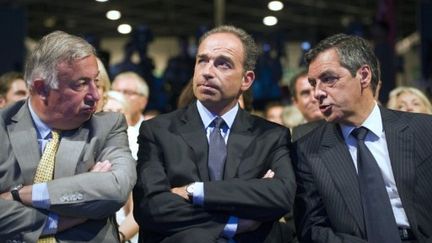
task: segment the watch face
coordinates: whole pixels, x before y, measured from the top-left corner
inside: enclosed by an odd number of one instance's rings
[[[12,188],[12,190],[19,190],[24,186],[21,184],[18,185]]]

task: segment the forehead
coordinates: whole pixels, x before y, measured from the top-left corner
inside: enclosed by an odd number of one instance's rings
[[[136,78],[128,76],[123,76],[125,77],[120,77],[115,79],[113,83],[113,86],[116,88],[129,88],[134,89],[138,86],[138,82],[139,82]]]
[[[308,76],[306,75],[302,75],[304,76],[300,76],[296,81],[296,89],[299,89],[297,90],[303,89],[312,88],[312,87],[309,82],[308,80]]]
[[[80,78],[85,78],[83,77],[91,78],[95,78],[99,75],[99,71],[95,55],[91,55],[86,57],[70,61],[64,61],[59,63],[58,66],[58,75],[60,79],[63,78],[73,78],[71,79]]]
[[[398,98],[402,98],[415,99],[420,99],[417,95],[409,91],[403,91],[405,92],[401,92],[398,96]]]
[[[317,57],[309,63],[308,74],[309,78],[317,78],[314,76],[322,74],[321,73],[334,68],[340,67],[340,61],[339,56],[337,52],[333,47],[332,49],[328,49],[324,51],[317,55]]]
[[[198,49],[198,55],[202,55],[221,54],[233,56],[243,58],[244,50],[243,45],[241,41],[235,34],[229,33],[216,33],[212,34],[203,40]]]
[[[22,79],[16,79],[12,81],[11,86],[12,87],[23,86],[23,85],[25,86],[26,84],[24,80]]]

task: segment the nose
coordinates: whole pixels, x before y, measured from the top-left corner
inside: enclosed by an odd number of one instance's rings
[[[317,82],[314,87],[313,93],[314,93],[313,97],[318,101],[320,101],[326,94],[324,90],[320,88],[320,86],[318,82]]]
[[[410,105],[407,105],[406,107],[406,111],[409,112],[413,112],[414,111],[414,107]]]
[[[97,86],[94,80],[89,83],[88,96],[92,100],[96,102],[100,99],[100,97]]]
[[[210,61],[203,66],[202,75],[203,75],[205,79],[210,79],[214,77],[213,68],[214,67],[212,62]]]

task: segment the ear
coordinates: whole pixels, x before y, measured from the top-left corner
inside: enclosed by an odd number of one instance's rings
[[[255,78],[255,75],[253,71],[246,71],[243,77],[241,86],[241,90],[244,91],[248,90],[252,85]]]
[[[4,107],[6,104],[6,98],[2,96],[0,96],[0,108]]]
[[[358,77],[360,78],[360,82],[362,89],[367,89],[365,88],[370,87],[370,84],[372,76],[371,70],[369,66],[367,65],[362,65],[357,72]]]
[[[33,81],[32,89],[34,90],[36,94],[40,96],[40,97],[44,99],[45,98],[48,96],[49,87],[46,85],[43,79],[38,79]]]

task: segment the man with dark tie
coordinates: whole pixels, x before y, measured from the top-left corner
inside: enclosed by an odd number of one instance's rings
[[[114,216],[115,212],[125,203],[136,179],[135,161],[129,149],[126,131],[127,127],[124,116],[117,113],[101,113],[94,115],[97,103],[100,98],[97,87],[98,67],[94,48],[81,38],[60,31],[56,31],[43,37],[29,56],[26,63],[25,78],[30,90],[30,96],[27,100],[19,101],[0,111],[0,242],[62,242],[120,242]]]
[[[186,243],[219,242],[289,242],[281,232],[285,232],[278,220],[291,208],[295,191],[295,181],[290,158],[290,134],[288,129],[252,115],[240,108],[238,102],[239,96],[251,86],[255,76],[253,71],[258,53],[252,37],[242,30],[232,26],[220,26],[208,32],[201,38],[196,59],[193,81],[193,91],[197,100],[185,108],[159,116],[143,123],[140,130],[137,173],[139,178],[133,192],[134,200],[134,215],[140,226],[140,242]]]
[[[305,56],[308,67],[308,78],[315,91],[315,97],[319,102],[319,107],[327,122],[299,140],[295,144],[296,150],[295,163],[297,190],[294,212],[299,240],[303,242],[353,243],[360,242],[380,243],[413,242],[432,242],[432,181],[430,177],[432,170],[432,116],[392,111],[378,105],[374,97],[380,78],[379,63],[368,43],[363,38],[342,34],[337,34],[322,41]]]

